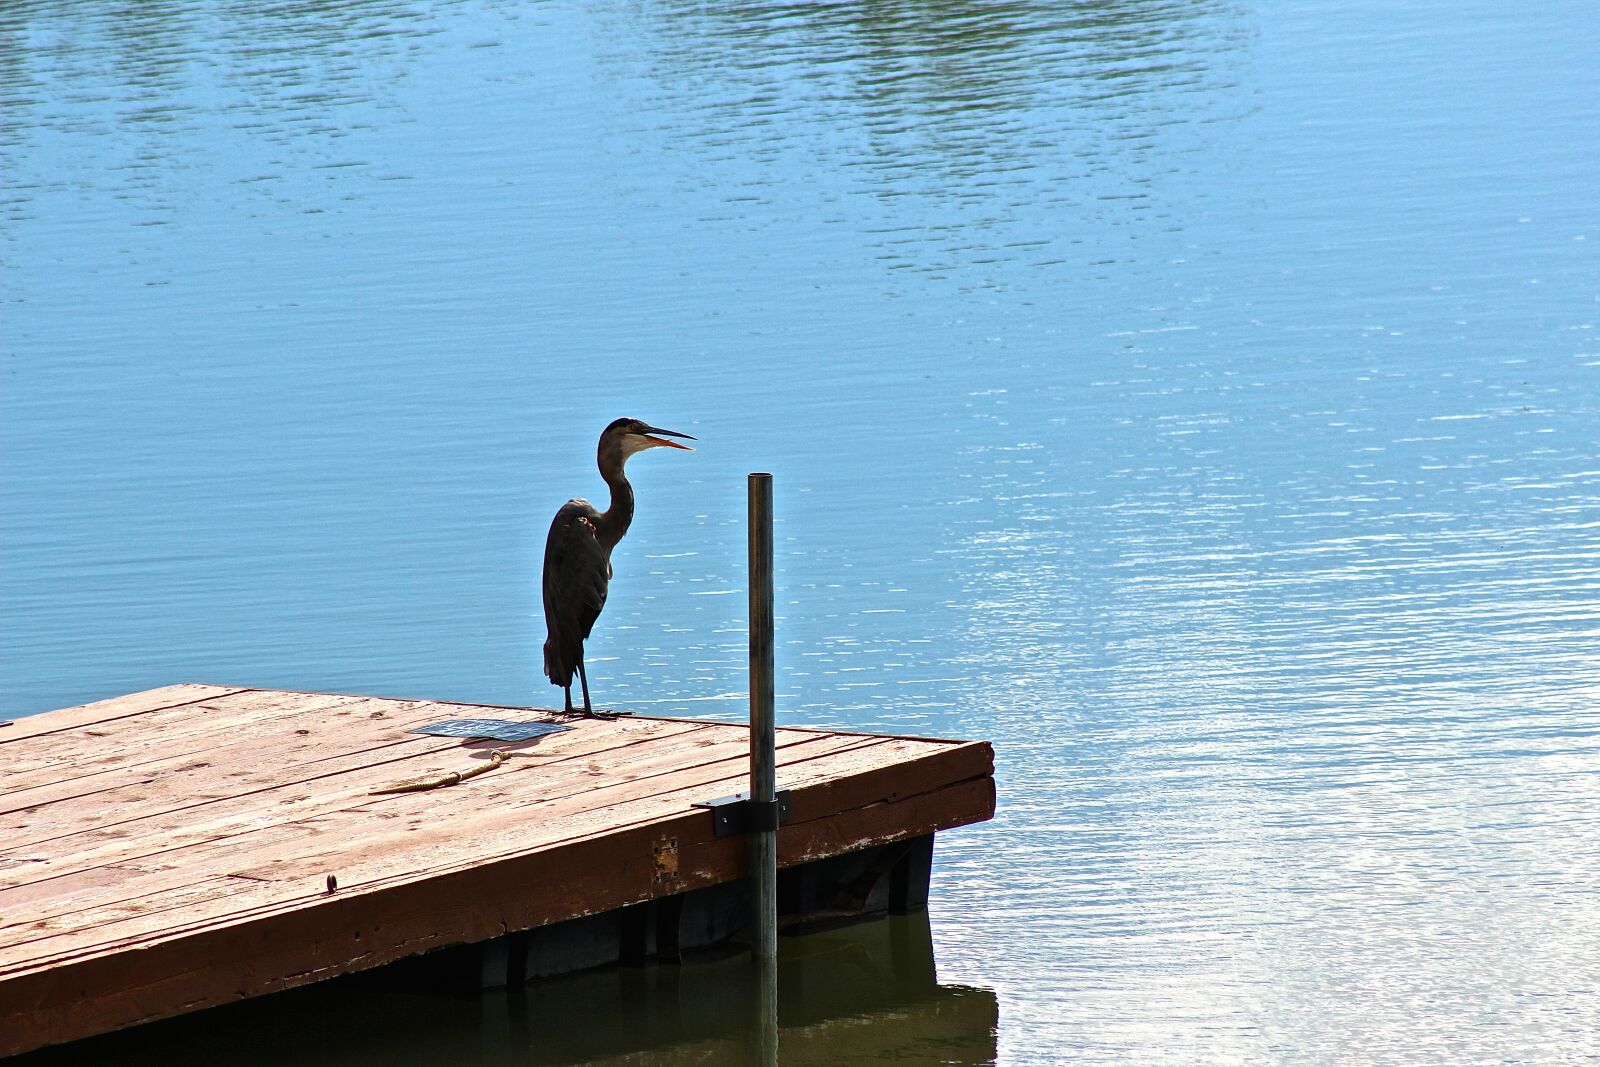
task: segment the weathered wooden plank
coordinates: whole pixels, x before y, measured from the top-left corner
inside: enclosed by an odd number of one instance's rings
[[[137,953],[86,957],[72,965],[38,969],[0,983],[0,1002],[13,1009],[0,1043],[3,1054],[296,985],[336,973],[365,968],[445,944],[484,940],[507,929],[520,929],[621,906],[660,894],[653,843],[660,835],[676,836],[680,848],[723,853],[723,863],[697,863],[696,869],[742,868],[742,841],[713,838],[706,813],[695,812],[583,842],[555,879],[544,856],[525,856],[417,882],[383,893],[340,894],[251,922],[215,927],[147,946]],[[993,810],[993,779],[962,782],[933,792],[839,814],[843,837],[869,843],[896,840],[987,818]],[[780,831],[780,862],[787,865],[824,854],[833,844],[815,840],[816,823]],[[674,892],[694,886],[688,879],[668,887]]]
[[[599,811],[627,790],[645,788],[663,769],[692,774],[701,765],[716,763],[725,768],[721,775],[736,773],[744,743],[725,731],[722,743],[695,746],[691,755],[661,750],[659,731],[678,731],[676,740],[689,739],[706,725],[668,723],[633,726],[626,751],[579,749],[570,759],[533,769],[540,779],[529,787],[511,780],[515,767],[472,782],[449,791],[382,797],[368,796],[369,780],[347,790],[331,787],[324,793],[297,792],[272,805],[289,835],[277,834],[285,865],[301,866],[350,857],[353,841],[380,852],[445,840],[473,852],[482,848],[472,838],[514,827],[524,818],[513,813],[516,805],[547,805],[526,818],[550,825],[561,814],[547,804],[568,799],[570,809]],[[184,824],[180,815],[156,824],[155,831],[118,839],[98,849],[73,855],[71,866],[60,864],[6,876],[10,883],[27,885],[113,861],[126,870],[243,873],[256,876],[280,854],[271,827],[252,806],[231,813],[228,822]],[[61,922],[84,897],[78,893],[53,903],[54,922]],[[819,739],[813,735],[799,735],[794,744],[842,746],[860,744],[858,739]],[[610,780],[597,776],[588,764],[601,757],[620,779]],[[309,855],[299,841],[314,834],[326,853]],[[485,826],[482,820],[496,814],[503,816],[495,826]],[[415,834],[424,822],[431,824],[432,833]],[[227,843],[228,837],[249,835],[251,840]],[[9,926],[0,928],[0,943],[10,936]]]
[[[800,795],[791,797],[791,819],[798,822],[824,818],[833,812],[881,802],[891,802],[904,795],[915,795],[933,787],[979,777],[992,777],[994,773],[993,747],[988,742],[941,742],[929,745],[912,739],[892,738],[873,753],[877,759],[892,758],[893,762],[882,768],[882,774],[866,774],[867,767],[849,763],[830,768],[834,773]]]
[[[5,752],[8,758],[0,768],[0,798],[14,789],[54,781],[66,773],[63,763],[84,777],[103,771],[144,766],[147,760],[177,760],[203,757],[221,743],[254,739],[324,720],[336,720],[353,748],[385,734],[399,721],[411,727],[438,718],[462,718],[464,709],[474,718],[492,713],[522,721],[565,721],[549,709],[474,708],[456,703],[337,694],[307,694],[273,690],[243,689],[74,730],[49,731]],[[65,713],[50,712],[29,719],[48,719]],[[87,738],[100,738],[100,744],[89,744]]]
[[[75,776],[86,779],[97,773],[142,768],[159,761],[203,760],[219,745],[257,741],[313,723],[336,724],[348,735],[348,744],[359,745],[364,737],[382,732],[395,715],[417,725],[432,709],[445,719],[452,714],[426,702],[410,704],[357,696],[324,695],[308,698],[291,694],[251,690],[155,712],[132,719],[133,724],[88,735],[102,740],[90,748],[82,732],[63,732],[42,736],[7,751],[7,768],[0,776],[0,801],[14,791]]]
[[[328,873],[336,873],[346,891],[380,878],[426,876],[430,870],[512,850],[537,848],[608,830],[621,818],[616,809],[639,799],[678,811],[738,781],[748,746],[741,744],[700,748],[701,762],[685,766],[658,757],[642,758],[651,746],[641,746],[636,779],[580,785],[590,775],[584,767],[517,798],[515,807],[534,811],[526,818],[472,787],[489,779],[476,779],[452,790],[456,804],[476,820],[451,819],[423,809],[427,819],[400,824],[391,819],[358,828],[292,824],[274,841],[232,842],[225,846],[176,850],[171,863],[123,883],[71,889],[69,898],[53,900],[50,916],[0,928],[0,974],[15,965],[15,956],[32,945],[82,934],[82,939],[107,944],[132,922],[136,930],[161,929],[164,916],[181,910],[186,920],[198,921],[215,912],[226,913],[278,895],[269,886],[242,885],[215,899],[191,890],[200,880],[225,874],[241,874],[252,881],[309,884],[319,891]],[[789,747],[813,752],[813,758],[872,744],[872,739],[802,735]],[[407,794],[363,801],[421,804],[444,794]],[[119,867],[138,870],[139,860],[122,860]]]
[[[422,776],[436,763],[445,770],[460,769],[470,761],[469,749],[504,748],[519,754],[536,752],[532,744],[480,746],[455,739],[398,733],[379,744],[316,756],[315,737],[272,739],[230,756],[182,763],[163,778],[130,782],[117,793],[97,794],[75,807],[28,808],[0,816],[5,843],[0,858],[36,853],[44,842],[71,839],[66,855],[75,859],[90,856],[96,843],[126,839],[134,832],[148,836],[181,830],[191,839],[214,826],[225,826],[240,818],[256,826],[262,813],[270,813],[275,821],[288,821],[325,802],[365,793],[400,779]],[[624,735],[599,728],[540,737],[553,751],[602,751]],[[660,737],[692,730],[694,726],[666,723],[644,727]],[[437,711],[415,716],[418,722],[434,720]],[[396,729],[402,730],[415,723],[402,720]],[[299,789],[301,797],[283,793]]]
[[[368,790],[429,769],[452,770],[468,765],[470,752],[452,741],[441,746],[372,762],[354,757],[294,765],[299,771],[314,765],[321,773],[310,775],[279,771],[287,780],[262,786],[253,773],[233,772],[251,788],[237,788],[235,796],[202,797],[177,806],[159,800],[137,820],[91,812],[87,825],[66,841],[61,854],[38,855],[41,865],[21,873],[0,874],[0,886],[61,874],[92,863],[125,862],[147,855],[150,841],[158,841],[162,853],[243,827],[255,832],[270,824],[297,821],[330,810],[385,807],[384,818],[395,818],[411,807],[450,817],[449,794],[412,794],[404,797],[368,798]],[[587,788],[599,785],[602,774],[625,775],[638,779],[654,765],[678,766],[687,759],[661,740],[675,736],[680,740],[720,731],[720,744],[735,754],[745,745],[743,729],[705,723],[633,720],[631,725],[597,724],[591,730],[555,735],[548,748],[516,751],[516,761],[484,782],[491,785],[528,765],[541,768],[542,787],[579,781]],[[59,825],[29,837],[27,825],[20,825],[10,835],[18,844],[0,850],[0,856],[28,858],[40,852],[40,842],[66,833]],[[651,741],[648,764],[637,765],[644,755],[617,757],[614,767],[605,753],[617,746],[634,746]],[[403,761],[443,756],[437,768],[411,766]],[[823,735],[784,732],[785,745]],[[179,785],[181,792],[206,794],[208,786]],[[604,758],[593,768],[569,766],[575,761]],[[522,797],[519,802],[538,802],[546,797],[543,793]],[[438,739],[416,738],[417,742],[439,745]],[[703,749],[714,742],[701,740],[694,743]],[[490,749],[479,748],[478,759]]]
[[[112,698],[74,707],[24,716],[0,732],[0,747],[43,735],[69,731],[81,731],[88,728],[243,691],[242,687],[225,687],[192,683],[184,683]]]
[[[148,759],[135,766],[113,768],[74,778],[70,767],[57,767],[55,780],[0,792],[0,838],[11,849],[52,835],[44,830],[55,825],[67,833],[110,810],[126,821],[167,793],[194,798],[220,799],[249,792],[248,784],[271,780],[276,774],[303,769],[306,776],[315,776],[315,765],[327,760],[358,761],[363,752],[377,754],[400,746],[414,751],[448,748],[455,740],[404,734],[380,744],[345,738],[336,724],[308,725],[295,729],[291,723],[275,732],[161,759]],[[376,754],[365,762],[379,762]]]
[[[367,836],[357,836],[360,846],[355,850],[326,834],[307,834],[289,843],[290,851],[247,872],[252,879],[297,884],[319,892],[330,870],[338,875],[343,892],[384,881],[431,876],[512,854],[559,846],[639,820],[688,809],[691,804],[739,783],[743,770],[737,757],[663,776],[654,796],[622,798],[609,804],[599,796],[568,794],[540,808],[535,819],[506,818],[496,807],[492,830],[480,825],[464,836],[448,832],[453,823],[442,822],[445,832],[395,848],[396,837],[375,845]],[[58,902],[51,917],[23,929],[12,927],[3,931],[8,947],[0,950],[0,971],[17,966],[17,955],[48,941],[64,951],[75,939],[111,944],[111,935],[135,937],[165,928],[165,916],[181,911],[186,921],[208,921],[206,917],[281,897],[270,886],[242,885],[217,901],[191,890],[197,879],[219,872],[217,863],[187,856],[160,892],[125,893],[112,902],[85,913],[80,906],[118,893],[116,889],[79,892],[71,903]],[[846,766],[858,771],[863,744],[872,745],[871,738],[814,737],[798,743],[803,749],[819,749],[819,755],[800,766],[813,767],[808,774],[797,774],[791,757],[784,780],[797,786],[825,780]],[[863,794],[873,801],[896,790],[888,784]],[[485,850],[481,841],[493,841],[499,847]],[[240,848],[232,859],[251,854]],[[805,812],[803,794],[796,799]],[[904,743],[878,742],[886,747]]]
[[[490,845],[467,848],[447,818],[418,826],[403,853],[394,853],[379,843],[344,851],[331,846],[319,857],[327,864],[342,860],[355,884],[395,877],[429,877],[481,861],[568,844],[666,814],[689,811],[695,802],[726,794],[744,783],[747,773],[748,743],[705,749],[701,762],[687,766],[658,762],[637,779],[571,791],[559,786],[548,795],[507,797],[502,804],[482,806],[462,829]],[[787,781],[799,784],[830,775],[839,761],[879,743],[866,738],[824,737],[799,738],[781,749],[780,766],[789,770]]]
[[[749,735],[742,726],[660,718],[589,722],[522,746],[416,737],[403,732],[412,724],[452,717],[541,718],[535,710],[215,687],[176,687],[61,713],[7,750],[0,782],[0,1054],[374,965],[425,949],[593,913],[738,877],[745,863],[742,841],[713,838],[710,815],[691,804],[744,788]],[[993,811],[993,754],[988,745],[787,728],[779,733],[780,786],[790,788],[792,821],[779,832],[780,862],[790,865],[987,818]],[[515,752],[503,768],[444,790],[373,797],[369,790],[420,775],[459,770],[499,747]],[[328,873],[338,874],[339,891],[326,892]]]
[[[379,811],[388,799],[390,808],[397,808],[399,798],[372,797],[370,790],[433,768],[395,758],[369,766],[347,767],[243,795],[139,820],[133,829],[123,827],[86,831],[70,841],[71,849],[60,856],[44,851],[37,863],[0,873],[0,887],[35,883],[110,863],[146,872],[178,868],[225,873],[209,860],[220,855],[223,863],[238,865],[243,854],[258,864],[271,855],[276,840],[296,840],[326,830],[313,820],[343,811],[354,823],[364,809],[372,809],[370,825],[345,827],[346,836],[369,834],[386,840],[398,833],[397,811]],[[625,772],[646,757],[647,743],[696,731],[692,724],[664,723],[630,727],[627,734],[596,731],[571,743],[565,761],[547,766],[577,765],[547,783],[594,781],[582,761],[603,759]],[[457,769],[468,763],[470,754],[446,740],[442,749],[429,750],[430,757],[445,751],[450,758],[444,770]],[[412,794],[418,803],[439,812],[444,793]],[[481,798],[486,788],[490,800],[499,795],[493,781],[477,779],[473,795]],[[57,917],[70,910],[68,901],[55,902]],[[5,943],[8,924],[0,917],[0,945]],[[0,916],[5,916],[5,889],[0,888]]]

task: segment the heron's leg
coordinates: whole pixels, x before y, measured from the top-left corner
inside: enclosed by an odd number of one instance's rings
[[[596,712],[591,705],[585,670],[582,657],[581,651],[576,665],[582,688],[584,699],[584,707],[583,716],[591,718],[613,718],[617,717],[615,713],[607,712]]]
[[[587,717],[592,717],[593,713],[583,660],[580,653],[576,666],[581,684],[584,704],[583,714]]]
[[[571,692],[571,687],[570,682],[564,686],[565,702],[564,714],[576,714],[575,710],[573,706]]]

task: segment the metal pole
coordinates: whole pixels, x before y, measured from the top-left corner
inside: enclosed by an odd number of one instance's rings
[[[757,810],[775,811],[774,629],[772,479],[770,473],[751,473],[748,477],[749,600],[750,608],[750,805]],[[770,825],[751,834],[751,876],[755,887],[754,916],[755,929],[754,954],[757,962],[776,960],[776,817]]]

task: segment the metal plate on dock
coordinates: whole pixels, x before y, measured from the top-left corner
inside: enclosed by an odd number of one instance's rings
[[[500,740],[509,742],[522,741],[549,734],[568,730],[569,726],[547,722],[519,722],[495,719],[455,719],[412,729],[408,732],[434,736]]]

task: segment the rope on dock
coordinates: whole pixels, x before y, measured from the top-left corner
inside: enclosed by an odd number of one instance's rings
[[[459,783],[488,772],[501,765],[506,759],[506,753],[502,750],[495,750],[487,763],[464,772],[454,772],[435,779],[402,783],[371,791],[368,795],[382,795],[426,791]]]

